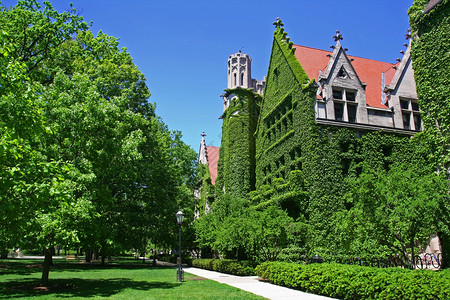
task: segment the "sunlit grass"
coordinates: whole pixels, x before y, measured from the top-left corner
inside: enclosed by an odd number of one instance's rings
[[[0,260],[0,299],[50,299],[66,297],[73,299],[89,298],[136,299],[264,299],[257,296],[229,286],[188,274],[185,274],[185,282],[181,283],[176,282],[176,269],[164,267],[151,267],[151,262],[145,263],[130,260],[126,261],[122,260],[114,263],[108,263],[104,266],[97,264],[86,264],[73,262],[55,261],[55,265],[51,268],[49,285],[45,288],[39,285],[42,268],[40,260]]]

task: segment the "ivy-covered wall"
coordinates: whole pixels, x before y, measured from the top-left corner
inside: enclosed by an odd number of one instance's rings
[[[357,254],[371,246],[383,248],[374,240],[367,244],[363,235],[352,249],[344,245],[349,238],[336,231],[339,213],[349,212],[355,205],[346,195],[360,174],[387,170],[397,165],[413,169],[418,174],[432,174],[436,166],[430,160],[430,146],[429,139],[420,133],[413,137],[379,131],[367,131],[316,124],[314,107],[317,87],[314,80],[308,77],[294,54],[294,50],[281,22],[277,20],[263,100],[249,89],[235,89],[226,91],[227,96],[236,95],[223,115],[222,139],[215,194],[217,200],[225,192],[237,197],[248,199],[257,210],[263,210],[272,204],[276,204],[290,215],[297,222],[305,225],[307,233],[302,234],[303,244],[312,254],[336,253]]]
[[[415,153],[409,137],[389,133],[364,131],[346,128],[316,124],[314,107],[316,87],[313,79],[309,79],[294,54],[294,50],[281,26],[277,26],[274,37],[265,91],[256,133],[256,190],[250,196],[256,205],[264,205],[276,201],[283,208],[289,211],[290,215],[310,224],[309,248],[317,249],[326,248],[335,252],[338,242],[333,233],[333,223],[336,213],[350,208],[352,204],[345,201],[344,196],[348,191],[348,182],[356,177],[365,169],[387,169],[393,164],[408,161]],[[424,164],[423,158],[419,157],[415,159]]]
[[[450,139],[449,135],[450,127],[450,57],[449,53],[450,45],[450,1],[446,0],[443,1],[432,9],[424,14],[424,10],[428,1],[416,1],[408,11],[410,18],[412,40],[411,55],[419,100],[419,104],[422,111],[426,112],[422,117],[427,134],[432,136],[437,145],[441,145],[435,151],[436,158],[440,163],[441,167],[450,167],[450,155],[449,151]]]
[[[250,89],[239,88],[225,90],[227,96],[231,98],[229,106],[222,115],[223,122],[222,129],[222,138],[218,166],[218,176],[216,180],[216,196],[222,195],[224,191],[238,197],[246,197],[247,193],[255,189],[255,139],[254,134],[259,113],[259,107],[261,100],[261,96],[255,93]]]
[[[423,116],[425,134],[434,148],[433,153],[433,158],[436,162],[436,166],[439,171],[447,172],[447,178],[450,178],[450,97],[450,57],[449,53],[450,45],[450,1],[445,0],[429,10],[426,9],[429,1],[425,0],[416,0],[408,12],[410,19],[412,41],[411,54],[420,107],[422,111],[427,112]],[[450,235],[440,234],[443,252],[450,253]],[[450,265],[448,257],[444,256],[447,266]]]

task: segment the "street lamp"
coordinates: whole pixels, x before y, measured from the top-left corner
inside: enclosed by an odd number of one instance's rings
[[[177,274],[177,278],[178,282],[182,282],[183,280],[182,260],[181,257],[181,226],[184,219],[184,214],[180,209],[176,214],[177,223],[179,226],[179,264]]]

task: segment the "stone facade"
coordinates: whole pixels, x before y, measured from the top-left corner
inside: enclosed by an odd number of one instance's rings
[[[227,84],[227,89],[241,88],[246,89],[250,89],[259,94],[262,95],[265,87],[265,78],[262,80],[253,79],[251,73],[251,63],[252,61],[249,55],[240,51],[234,54],[233,54],[228,57]],[[230,103],[230,100],[236,95],[232,94],[226,94],[226,93],[222,95],[223,99],[223,112],[227,109]]]
[[[327,65],[324,69],[320,69],[320,65],[312,72],[316,74],[308,74],[310,78],[314,78],[318,85],[317,99],[315,107],[317,123],[356,128],[364,130],[382,130],[390,132],[396,132],[407,135],[413,135],[422,129],[422,123],[419,110],[413,70],[411,66],[410,49],[409,44],[403,57],[397,64],[391,64],[347,55],[347,50],[342,47],[340,40],[337,41],[333,52],[323,51],[310,51],[306,58],[297,56],[302,66],[305,59],[310,59],[317,55],[325,55],[329,57]],[[303,46],[293,46],[297,49]],[[319,60],[325,60],[322,56]]]
[[[296,62],[269,66],[268,77],[260,81],[252,78],[250,56],[240,51],[229,56],[227,62],[227,88],[222,96],[223,100],[223,130],[221,147],[222,163],[217,166],[218,180],[222,186],[220,190],[229,191],[239,187],[240,193],[248,192],[261,185],[270,183],[270,178],[276,177],[287,178],[289,172],[296,169],[301,169],[302,154],[299,130],[303,125],[298,117],[305,114],[296,106],[302,102],[303,92],[299,92],[298,87],[308,80],[315,80],[311,87],[316,93],[314,105],[314,121],[319,125],[351,128],[360,134],[370,131],[380,131],[397,134],[401,136],[411,136],[423,129],[417,102],[417,96],[410,54],[410,45],[405,44],[406,48],[402,59],[398,59],[397,63],[389,63],[348,55],[348,50],[342,46],[343,36],[337,31],[334,37],[335,44],[332,51],[321,50],[291,43],[281,28],[280,32],[282,36],[278,45],[275,38],[270,61],[277,61],[276,56],[286,56],[281,49],[281,44],[288,45],[291,52],[288,56],[296,58]],[[229,159],[243,155],[230,155],[234,150],[245,154],[250,164],[244,168],[242,160],[234,162]],[[280,153],[280,157],[275,161],[263,161],[260,155],[268,155],[268,151]],[[205,159],[206,145],[200,148],[199,160],[203,163],[209,163]],[[227,174],[234,178],[238,172],[243,179],[234,183],[228,182]],[[291,140],[291,150],[284,154],[280,147],[285,146],[287,140]],[[287,77],[293,82],[276,82],[285,73],[293,73]],[[298,71],[292,70],[292,65],[298,65]],[[228,134],[229,129],[238,127],[242,130],[231,129],[232,134]],[[269,93],[260,100],[260,94]],[[270,88],[266,85],[270,78]]]

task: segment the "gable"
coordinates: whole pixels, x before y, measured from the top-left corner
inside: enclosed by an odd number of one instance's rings
[[[381,103],[382,87],[382,73],[385,73],[385,82],[390,82],[394,76],[395,70],[393,69],[394,64],[348,55],[349,60],[354,60],[350,62],[360,80],[360,81],[366,84],[365,95],[366,93],[366,102],[367,106],[379,108],[386,108],[386,106]],[[302,66],[310,79],[318,79],[321,74],[325,73],[327,67],[330,61],[330,56],[334,53],[332,52],[299,45],[294,45],[295,50],[295,56]]]

